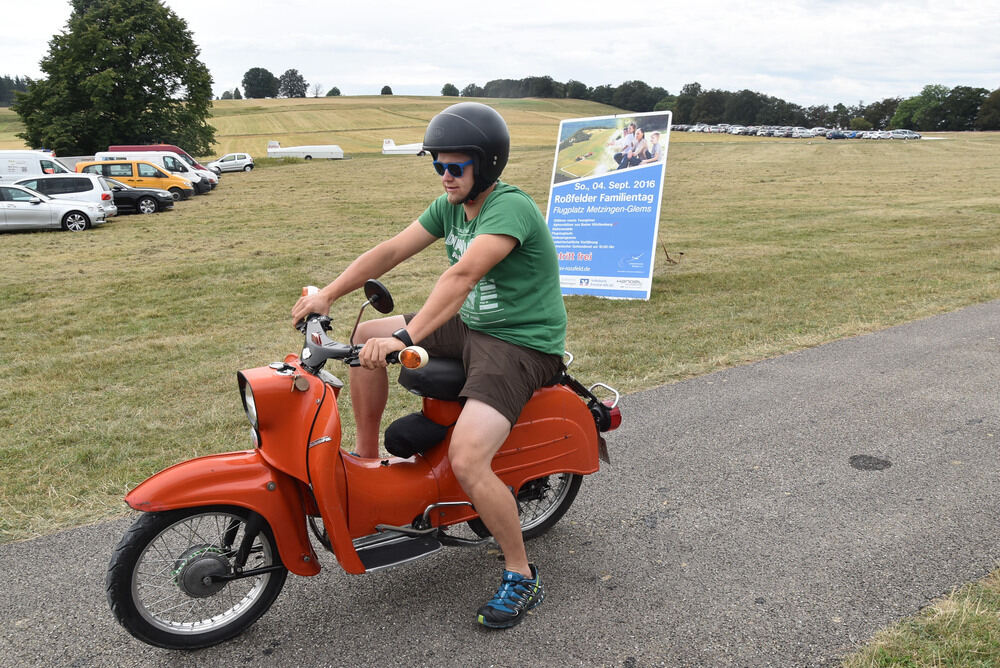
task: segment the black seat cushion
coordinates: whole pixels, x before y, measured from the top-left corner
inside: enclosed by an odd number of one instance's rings
[[[447,434],[449,427],[435,422],[426,417],[422,412],[416,412],[393,421],[386,430],[384,440],[386,450],[396,456],[406,458],[422,453],[443,440]]]
[[[459,359],[436,357],[429,360],[426,366],[420,369],[413,370],[402,367],[400,373],[398,382],[409,391],[419,396],[451,401],[458,401],[460,392],[465,383],[465,373],[463,363]]]

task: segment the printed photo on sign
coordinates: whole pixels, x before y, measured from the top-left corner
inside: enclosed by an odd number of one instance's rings
[[[578,179],[596,176],[623,169],[665,161],[667,139],[670,123],[670,113],[660,113],[605,117],[564,121],[561,125],[559,142],[553,179],[553,184]]]

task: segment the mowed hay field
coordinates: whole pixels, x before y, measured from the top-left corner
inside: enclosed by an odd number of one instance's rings
[[[265,161],[251,173],[225,174],[218,189],[159,215],[118,217],[96,231],[0,234],[0,467],[0,541],[15,540],[122,514],[125,491],[162,467],[196,455],[250,447],[248,429],[236,389],[235,371],[276,361],[300,349],[300,335],[291,328],[289,310],[303,284],[324,284],[359,253],[412,221],[441,189],[427,157],[379,155],[384,137],[403,143],[420,141],[426,121],[454,99],[381,97],[219,102],[215,111],[220,153],[243,149],[260,158],[269,138],[286,144],[339,143],[353,159],[288,163]],[[940,140],[868,142],[748,138],[677,133],[671,137],[653,293],[649,302],[567,298],[575,376],[588,383],[600,380],[630,392],[1000,297],[1000,133],[940,135]],[[560,119],[614,113],[603,105],[567,100],[491,100],[510,123],[515,150],[504,178],[523,187],[546,207]],[[445,264],[438,246],[384,276],[401,312],[418,308]],[[335,338],[346,340],[361,296],[334,305]],[[0,109],[0,148],[20,147],[15,117]],[[416,398],[394,390],[388,418],[415,410]],[[347,448],[353,431],[347,390],[341,397]],[[345,369],[332,364],[328,370],[346,380]]]

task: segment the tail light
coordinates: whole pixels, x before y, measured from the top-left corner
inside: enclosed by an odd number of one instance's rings
[[[108,201],[112,199],[111,193],[103,192],[101,196],[102,201]]]
[[[593,400],[589,403],[589,407],[594,419],[599,432],[604,432],[613,430],[619,427],[621,423],[621,411],[615,400],[608,400],[601,402]]]
[[[613,400],[607,400],[603,402],[605,406],[608,406],[610,415],[609,414],[610,419],[607,431],[616,430],[620,425],[622,420],[620,407],[614,404]]]

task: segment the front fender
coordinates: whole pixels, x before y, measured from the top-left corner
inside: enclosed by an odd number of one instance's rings
[[[256,450],[213,455],[192,459],[170,467],[150,477],[125,496],[126,503],[135,510],[153,512],[203,506],[229,505],[250,509],[262,515],[271,527],[282,563],[296,575],[316,575],[321,569],[309,539],[299,486],[295,479],[268,466]]]

